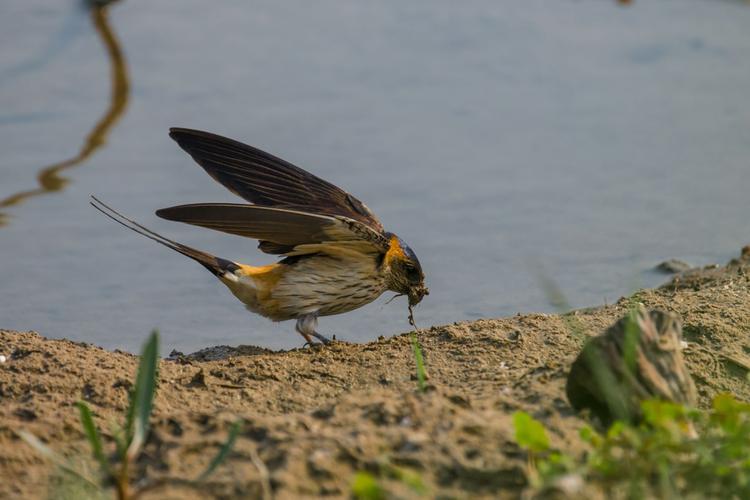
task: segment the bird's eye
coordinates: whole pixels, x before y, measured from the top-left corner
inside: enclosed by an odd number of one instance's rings
[[[406,273],[410,280],[413,281],[418,281],[420,278],[420,274],[417,268],[408,262],[405,266]]]

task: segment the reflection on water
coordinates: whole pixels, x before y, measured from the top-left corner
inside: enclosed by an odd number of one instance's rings
[[[59,191],[65,187],[70,180],[60,175],[62,171],[76,166],[82,163],[98,149],[105,144],[107,135],[116,122],[123,114],[127,105],[130,85],[129,84],[126,62],[118,40],[111,27],[108,16],[110,6],[118,0],[104,2],[92,1],[90,5],[90,12],[92,21],[107,51],[111,66],[111,90],[109,108],[94,126],[77,155],[43,168],[38,174],[37,179],[40,187],[33,189],[19,192],[0,200],[0,208],[8,207],[19,204],[29,198],[51,192]],[[7,215],[0,211],[0,226],[7,224]]]

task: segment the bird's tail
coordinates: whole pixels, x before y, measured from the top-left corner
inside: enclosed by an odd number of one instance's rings
[[[111,219],[129,229],[188,257],[196,261],[208,269],[210,272],[219,277],[223,276],[227,272],[234,272],[240,268],[240,266],[231,261],[217,257],[171,240],[145,227],[121,214],[92,195],[90,204],[95,208]]]

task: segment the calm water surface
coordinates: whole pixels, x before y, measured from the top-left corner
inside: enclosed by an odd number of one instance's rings
[[[648,271],[657,262],[674,256],[696,264],[724,262],[750,240],[748,192],[750,185],[750,8],[739,3],[701,0],[641,1],[626,9],[609,2],[526,0],[464,4],[447,2],[279,2],[164,0],[157,2],[127,0],[111,8],[110,19],[125,54],[131,87],[125,115],[111,128],[106,146],[61,175],[71,180],[62,191],[32,197],[3,211],[9,218],[0,232],[0,326],[135,351],[151,328],[161,329],[165,348],[191,351],[208,345],[252,343],[281,349],[302,344],[291,323],[275,324],[251,314],[198,265],[110,222],[87,204],[92,193],[155,230],[200,249],[253,265],[272,262],[252,241],[158,219],[152,213],[158,208],[180,203],[239,201],[201,171],[166,135],[169,125],[201,128],[242,140],[285,158],[356,194],[416,250],[426,270],[431,294],[416,311],[421,326],[529,311],[552,311],[538,280],[540,272],[557,281],[575,307],[611,302],[635,288],[655,285],[665,278]],[[111,63],[88,14],[78,1],[6,0],[0,11],[0,199],[36,187],[36,174],[43,168],[76,155],[93,126],[109,108]],[[408,329],[404,298],[385,306],[385,297],[359,311],[321,320],[320,332],[362,342]]]

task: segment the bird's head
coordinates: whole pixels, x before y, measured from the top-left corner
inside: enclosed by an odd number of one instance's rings
[[[429,291],[424,282],[424,274],[418,259],[410,247],[396,235],[388,233],[389,241],[389,248],[384,259],[385,272],[388,289],[408,296],[410,307],[418,304]]]

